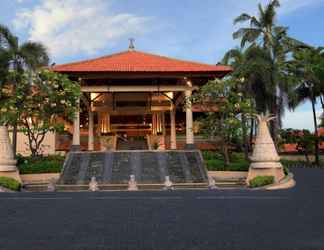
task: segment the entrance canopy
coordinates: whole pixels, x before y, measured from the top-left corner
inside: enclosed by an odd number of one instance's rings
[[[90,60],[87,60],[73,63],[58,65],[53,67],[54,72],[67,73],[71,75],[79,76],[83,75],[86,77],[94,76],[94,74],[98,76],[115,77],[137,76],[138,77],[154,77],[152,76],[161,77],[198,77],[209,78],[222,77],[233,70],[230,66],[216,65],[212,65],[176,59],[132,50],[127,51]]]
[[[67,74],[73,80],[80,82],[82,93],[81,100],[85,103],[89,112],[86,124],[81,127],[88,127],[89,135],[89,150],[93,150],[93,135],[96,130],[99,137],[107,132],[117,134],[128,124],[120,124],[125,116],[129,116],[128,122],[130,126],[127,131],[131,133],[135,130],[139,133],[141,129],[145,132],[145,136],[161,134],[166,135],[166,124],[170,127],[171,145],[172,150],[176,147],[176,125],[185,122],[186,126],[186,144],[193,144],[193,118],[191,105],[185,105],[185,118],[180,121],[176,119],[177,106],[190,98],[192,92],[210,80],[223,77],[232,71],[232,67],[220,65],[213,65],[176,59],[138,51],[131,48],[127,51],[93,59],[53,66],[52,71]],[[73,145],[80,145],[80,118],[78,113],[74,121],[73,140]],[[133,115],[142,116],[142,121],[132,118]],[[165,119],[165,113],[170,114],[170,119]],[[96,119],[98,124],[93,124]]]

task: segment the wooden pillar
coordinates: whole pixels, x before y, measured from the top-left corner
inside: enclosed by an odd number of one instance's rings
[[[155,135],[157,134],[157,115],[158,114],[154,113],[152,115],[152,134]]]
[[[91,108],[91,105],[89,108],[89,115],[88,119],[89,117],[88,130],[88,149],[89,151],[93,151],[94,149],[94,116],[93,112]]]
[[[80,149],[80,101],[79,99],[77,106],[77,110],[74,117],[73,126],[73,137],[71,149],[73,151],[79,151]]]
[[[170,116],[170,134],[170,148],[173,149],[177,149],[176,136],[176,111],[173,104],[171,105]]]
[[[98,119],[97,128],[97,134],[100,135],[101,135],[102,127],[102,122],[101,121],[102,117],[101,112],[98,112],[97,115]]]
[[[166,145],[165,141],[166,137],[166,133],[165,118],[165,112],[162,112],[160,113],[161,117],[161,122],[162,138],[162,142],[161,140],[162,145],[162,149],[164,150],[166,149]]]
[[[186,103],[186,109],[185,107],[186,113],[186,143],[188,148],[194,148],[194,143],[193,124],[193,117],[191,100],[190,100],[192,92],[191,90],[187,90],[185,91]]]
[[[107,119],[106,117],[107,121],[107,132],[109,132],[110,134],[111,130],[110,116],[109,112],[107,115]]]

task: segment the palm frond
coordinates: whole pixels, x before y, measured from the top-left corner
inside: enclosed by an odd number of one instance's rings
[[[49,57],[47,51],[47,50],[43,44],[34,42],[27,42],[21,45],[19,53],[26,65],[26,66],[32,68],[30,69],[35,69],[42,66],[47,66],[49,62]]]
[[[0,24],[0,46],[8,50],[17,50],[18,48],[18,38],[12,34],[8,27]]]
[[[251,19],[252,18],[249,14],[245,13],[242,14],[234,19],[234,24],[235,24],[247,21]]]

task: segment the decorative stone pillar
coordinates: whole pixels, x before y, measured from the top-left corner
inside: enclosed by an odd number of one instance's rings
[[[80,151],[80,101],[78,101],[77,107],[77,111],[76,111],[73,123],[73,139],[71,149],[71,151]]]
[[[191,98],[192,92],[191,90],[186,90],[185,93],[186,102],[185,106],[186,114],[186,148],[191,149],[195,148],[194,142],[193,125],[193,121],[192,104],[190,98]]]
[[[6,126],[0,126],[0,176],[4,176],[13,178],[21,182],[21,181],[18,170],[16,166],[16,161],[14,157],[12,146],[10,142],[8,130]]]
[[[93,151],[94,149],[94,116],[93,112],[90,107],[89,113],[88,134],[88,149],[89,151]]]
[[[275,182],[279,181],[285,177],[284,173],[283,168],[280,162],[280,158],[278,154],[273,141],[270,134],[267,123],[271,120],[276,118],[268,115],[257,115],[258,125],[258,129],[254,148],[253,153],[250,159],[251,162],[247,179],[248,184],[250,180],[257,176],[274,176]]]
[[[170,115],[170,128],[170,148],[173,149],[177,149],[176,136],[176,112],[174,108],[174,105],[171,106]]]

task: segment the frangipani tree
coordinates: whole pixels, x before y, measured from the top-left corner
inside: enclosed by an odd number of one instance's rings
[[[219,138],[218,144],[219,143],[226,165],[230,164],[230,147],[231,143],[241,141],[242,135],[242,114],[250,114],[253,110],[252,103],[249,98],[244,98],[242,93],[240,91],[240,85],[243,83],[233,80],[221,80],[217,79],[209,82],[206,85],[202,86],[200,90],[192,96],[192,102],[205,106],[204,108],[208,110],[211,103],[217,106],[218,112],[207,112],[205,117],[201,121],[202,129],[208,138],[212,139]]]
[[[28,138],[30,151],[34,157],[41,154],[41,145],[45,138],[45,135],[49,132],[62,131],[65,127],[57,118],[64,118],[72,120],[76,110],[77,104],[80,94],[80,88],[78,84],[69,80],[67,76],[56,73],[46,70],[42,70],[32,76],[32,84],[30,84],[30,78],[26,75],[24,75],[20,85],[10,95],[10,85],[8,88],[7,101],[0,111],[0,117],[2,117],[3,122],[10,121],[10,119],[17,119],[19,128]]]
[[[19,87],[24,77],[23,75],[27,73],[30,77],[34,72],[41,67],[47,66],[49,62],[49,58],[46,47],[42,44],[37,42],[29,41],[23,42],[25,43],[20,43],[18,37],[13,34],[8,27],[0,24],[0,87],[4,84],[12,84],[12,91]],[[10,120],[10,124],[13,128],[13,146],[14,156],[16,153],[17,131],[18,121],[14,120]],[[0,99],[2,98],[0,95]]]

